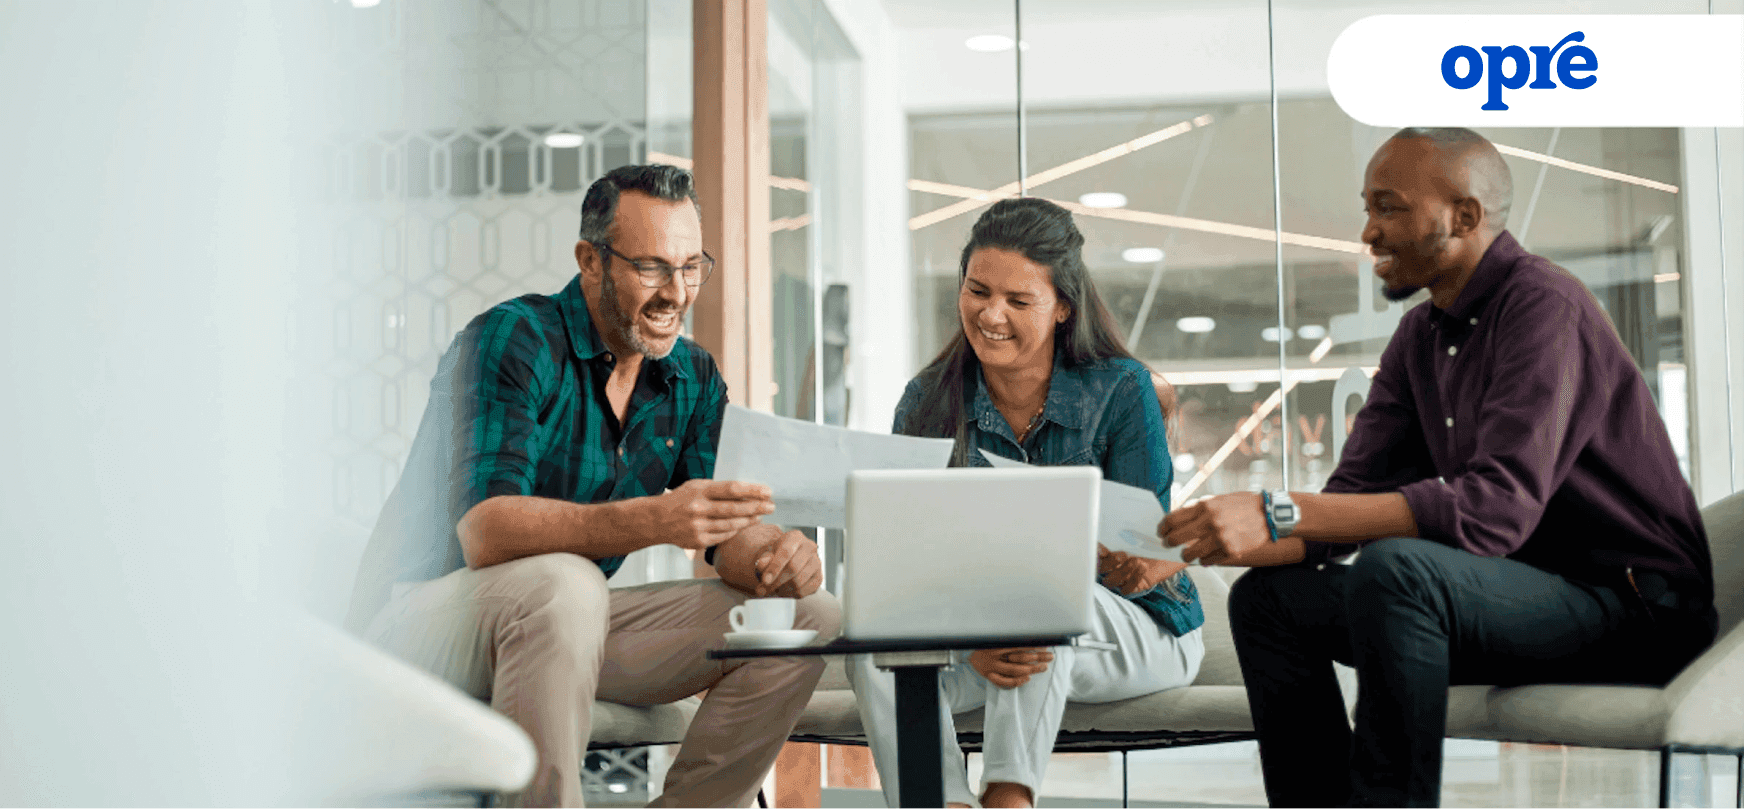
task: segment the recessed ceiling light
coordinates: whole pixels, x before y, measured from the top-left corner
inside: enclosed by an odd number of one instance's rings
[[[1251,380],[1239,380],[1226,383],[1228,390],[1234,393],[1251,393],[1258,389],[1258,382]]]
[[[1160,262],[1164,259],[1165,253],[1161,248],[1151,247],[1134,247],[1123,250],[1122,257],[1125,261],[1132,263],[1153,263]]]
[[[1318,340],[1326,336],[1326,327],[1316,324],[1307,324],[1299,327],[1296,331],[1296,336],[1302,339],[1311,340]]]
[[[1280,330],[1276,327],[1268,327],[1262,330],[1262,339],[1268,342],[1279,342]],[[1282,330],[1283,339],[1288,340],[1294,335],[1290,329],[1286,328]]]
[[[967,48],[979,52],[990,53],[1006,51],[1013,47],[1014,41],[1011,37],[995,34],[986,34],[969,37],[964,43]]]
[[[1125,207],[1128,201],[1124,194],[1117,192],[1090,192],[1080,196],[1078,202],[1086,207],[1107,209]]]
[[[584,136],[580,134],[559,132],[546,135],[543,142],[550,148],[579,148],[584,142]]]
[[[351,4],[354,8],[368,8],[377,6],[381,0],[350,0]]]
[[[1213,318],[1204,316],[1191,316],[1178,319],[1176,325],[1180,331],[1188,333],[1206,333],[1215,329],[1216,324]]]

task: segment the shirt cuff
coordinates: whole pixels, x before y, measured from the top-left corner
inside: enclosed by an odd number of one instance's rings
[[[1438,478],[1428,478],[1404,485],[1398,491],[1404,496],[1411,511],[1420,537],[1455,547],[1462,547],[1457,530],[1457,519],[1453,493],[1447,484]]]

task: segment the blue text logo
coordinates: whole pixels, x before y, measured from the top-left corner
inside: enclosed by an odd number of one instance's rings
[[[1487,100],[1481,110],[1509,110],[1502,98],[1503,89],[1556,89],[1559,85],[1551,80],[1551,69],[1554,61],[1556,76],[1563,86],[1577,90],[1587,89],[1597,83],[1597,54],[1588,46],[1568,43],[1584,41],[1584,32],[1574,31],[1553,46],[1483,46],[1481,50],[1465,45],[1456,45],[1445,52],[1441,61],[1442,78],[1447,85],[1458,90],[1471,89],[1487,76]],[[1534,78],[1530,85],[1525,83],[1530,73]],[[1505,70],[1512,62],[1512,71]]]

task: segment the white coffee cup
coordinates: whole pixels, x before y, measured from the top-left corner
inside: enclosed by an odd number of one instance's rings
[[[747,600],[741,605],[733,607],[729,613],[729,622],[734,632],[759,632],[791,630],[794,624],[796,607],[795,598],[760,598]]]

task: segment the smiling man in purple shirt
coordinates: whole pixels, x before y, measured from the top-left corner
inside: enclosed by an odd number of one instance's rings
[[[1362,194],[1368,218],[1363,233],[1389,297],[1399,301],[1426,287],[1431,299],[1407,312],[1386,349],[1339,465],[1322,493],[1238,493],[1209,498],[1170,513],[1158,531],[1190,561],[1255,566],[1234,585],[1229,612],[1260,746],[1267,794],[1273,806],[1437,805],[1448,685],[1550,682],[1664,683],[1711,642],[1715,634],[1712,564],[1698,508],[1642,376],[1592,293],[1564,269],[1526,251],[1504,229],[1513,189],[1508,169],[1493,145],[1468,129],[1405,129],[1383,144],[1367,167]],[[1354,730],[1349,726],[1331,662],[1354,666],[1360,683]],[[1325,562],[1360,546],[1364,549],[1350,566]]]

